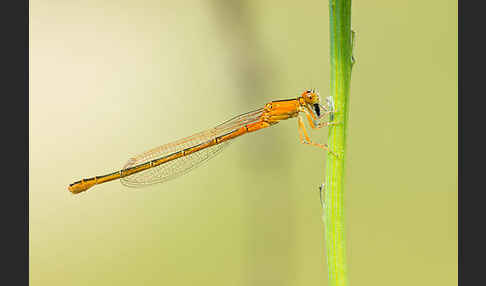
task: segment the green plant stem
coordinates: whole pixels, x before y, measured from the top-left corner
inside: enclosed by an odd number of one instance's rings
[[[345,242],[344,199],[344,184],[346,149],[346,134],[348,114],[348,107],[351,73],[353,62],[351,20],[351,0],[329,0],[330,36],[330,65],[331,69],[330,94],[334,99],[336,112],[333,120],[336,124],[329,127],[328,146],[337,156],[330,154],[327,157],[324,200],[323,219],[325,227],[325,237],[329,282],[330,286],[339,286],[348,285]]]

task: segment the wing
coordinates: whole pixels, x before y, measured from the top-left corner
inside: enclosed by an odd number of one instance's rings
[[[142,171],[120,179],[123,185],[130,187],[141,187],[170,180],[178,177],[200,166],[218,154],[230,144],[230,140],[198,151],[165,163],[161,165]],[[145,152],[130,159],[123,168],[124,170],[128,168],[154,160],[212,140],[217,137],[234,131],[247,124],[258,121],[263,112],[263,108],[239,115],[211,129],[197,133],[193,135],[158,147]]]

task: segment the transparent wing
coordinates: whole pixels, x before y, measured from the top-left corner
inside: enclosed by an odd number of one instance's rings
[[[170,180],[178,177],[200,166],[221,152],[224,148],[230,144],[231,140],[229,140],[187,155],[160,165],[120,179],[123,185],[130,187],[141,187]],[[258,121],[264,108],[239,115],[211,129],[197,133],[193,135],[155,148],[138,155],[130,159],[123,168],[124,170],[180,151],[212,140],[217,137],[234,131],[247,124]]]

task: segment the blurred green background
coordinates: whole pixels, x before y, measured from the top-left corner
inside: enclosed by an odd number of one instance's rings
[[[262,106],[268,101],[296,97],[304,88],[317,87],[327,97],[329,86],[329,23],[327,1],[134,1],[75,1],[31,0],[30,9],[30,283],[36,285],[328,285],[318,187],[324,178],[325,155],[321,150],[300,144],[295,119],[236,140],[227,150],[204,166],[178,179],[135,191],[114,182],[98,186],[76,197],[68,192],[67,185],[76,180],[119,170],[132,155],[213,126],[233,116]],[[352,24],[357,33],[356,63],[352,77],[349,124],[346,190],[347,248],[351,285],[457,285],[457,1],[353,1]],[[315,141],[326,143],[327,129],[311,133]]]

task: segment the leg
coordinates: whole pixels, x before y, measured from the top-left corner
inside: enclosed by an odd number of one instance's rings
[[[321,144],[312,142],[309,137],[305,128],[303,121],[299,115],[298,117],[298,122],[299,132],[301,143],[306,144],[312,145],[318,147],[327,151],[331,153],[336,156],[328,147],[327,144]]]
[[[338,123],[336,122],[321,122],[316,125],[314,122],[312,115],[312,112],[310,115],[309,112],[305,109],[304,108],[304,112],[307,118],[312,129],[317,129],[331,125],[335,125]],[[324,113],[324,116],[326,116],[332,113],[331,111]]]

